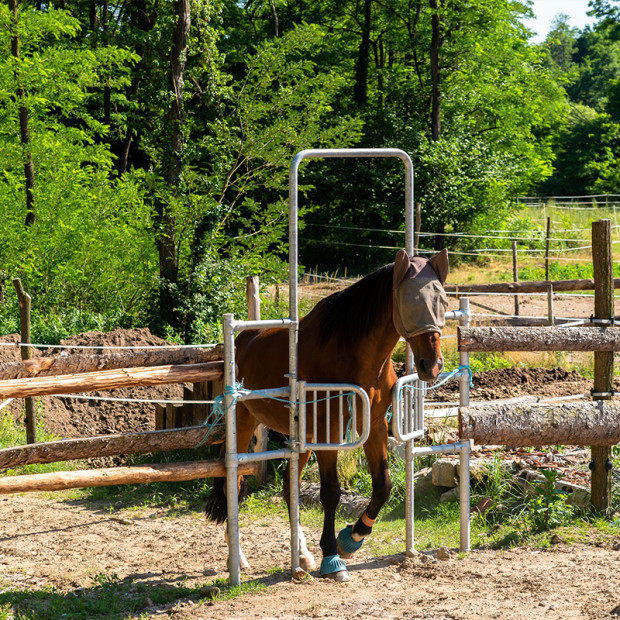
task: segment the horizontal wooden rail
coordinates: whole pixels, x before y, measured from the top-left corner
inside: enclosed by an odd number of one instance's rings
[[[158,482],[184,481],[202,478],[221,477],[226,475],[224,460],[220,459],[213,460],[158,464],[77,471],[70,471],[18,476],[9,476],[0,478],[0,494],[7,494],[20,492],[61,490],[75,488]],[[256,463],[242,463],[238,469],[239,475],[250,475],[256,472]]]
[[[0,398],[20,398],[32,396],[40,396],[113,389],[117,388],[150,386],[177,383],[192,383],[216,380],[223,378],[223,362],[219,361],[212,362],[180,365],[171,365],[141,368],[127,368],[58,376],[26,378],[0,381]]]
[[[550,284],[552,285],[554,293],[559,292],[573,291],[594,290],[594,279],[579,279],[577,280],[560,280],[540,281],[508,282],[485,284],[461,285],[448,284],[444,285],[445,292],[457,292],[461,294],[474,293],[547,293]],[[614,288],[620,288],[620,278],[614,278]]]
[[[620,329],[587,326],[577,327],[519,327],[504,326],[500,327],[458,327],[458,345],[460,351],[469,352],[514,351],[620,351]]]
[[[205,439],[204,445],[211,445],[221,443],[225,440],[225,424],[220,424],[212,427],[198,426],[176,429],[100,436],[31,444],[13,447],[0,450],[0,470],[31,464],[38,464],[80,459],[121,455],[154,453],[162,451],[194,448]]]
[[[459,409],[459,424],[461,439],[472,439],[479,444],[505,445],[515,447],[558,445],[610,446],[620,443],[620,403],[609,401],[584,402],[553,404],[490,404],[479,407],[464,407]]]
[[[219,344],[213,347],[201,348],[155,349],[99,354],[76,354],[52,357],[39,357],[22,362],[0,363],[0,380],[6,380],[41,376],[54,376],[135,367],[151,367],[164,365],[205,363],[211,361],[223,359],[223,345]]]

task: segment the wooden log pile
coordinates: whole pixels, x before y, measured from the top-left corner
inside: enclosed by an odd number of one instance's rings
[[[140,432],[92,437],[31,444],[22,446],[0,449],[0,470],[31,464],[36,464],[119,455],[144,454],[170,450],[189,449],[195,447],[199,444],[208,445],[223,443],[225,436],[225,425],[220,424],[211,427],[197,426],[174,430]]]
[[[74,488],[157,482],[183,481],[201,478],[222,477],[226,475],[225,465],[223,458],[214,460],[145,465],[138,466],[109,468],[79,471],[68,471],[18,476],[11,476],[0,478],[0,494],[7,494],[20,492],[60,490]],[[256,471],[256,463],[241,463],[238,469],[239,475],[250,475]]]
[[[128,368],[192,364],[205,363],[223,359],[223,345],[219,344],[209,348],[149,349],[148,350],[99,354],[73,355],[63,355],[52,357],[40,357],[22,362],[16,362],[0,364],[0,381],[26,378],[65,375]]]
[[[223,375],[223,361],[212,361],[203,363],[134,368],[126,368],[64,375],[5,380],[0,382],[0,398],[21,398],[31,396],[41,396],[130,387],[140,387],[176,383],[193,383],[220,379]]]

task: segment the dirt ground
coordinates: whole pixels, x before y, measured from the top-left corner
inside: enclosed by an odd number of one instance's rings
[[[311,583],[297,583],[290,581],[289,529],[280,518],[245,524],[242,530],[243,546],[251,566],[242,577],[270,587],[265,590],[230,600],[203,601],[181,598],[173,604],[159,607],[146,604],[136,617],[189,619],[314,618],[404,618],[432,620],[538,620],[598,620],[618,617],[620,602],[620,536],[602,546],[570,546],[560,543],[544,551],[521,548],[499,551],[478,549],[462,557],[454,553],[444,561],[425,554],[410,559],[400,555],[373,558],[361,550],[358,557],[347,562],[352,580],[341,585],[315,576]],[[173,588],[208,583],[216,577],[226,577],[226,551],[222,527],[206,523],[200,515],[168,516],[164,510],[110,512],[78,501],[51,499],[32,494],[0,499],[0,581],[2,591],[40,590],[46,587],[55,588],[54,596],[97,591],[97,577],[101,575],[120,580],[130,579],[135,586],[162,586]],[[318,527],[306,532],[311,550],[318,557]]]
[[[292,583],[289,577],[289,530],[283,518],[245,522],[242,532],[244,550],[252,567],[243,576],[270,587],[265,591],[232,599],[203,602],[182,598],[172,605],[157,607],[145,603],[141,618],[169,617],[196,620],[203,618],[411,618],[431,620],[518,619],[594,620],[620,617],[620,535],[599,545],[566,545],[561,541],[544,551],[521,548],[499,551],[479,548],[464,556],[452,553],[447,560],[437,560],[430,555],[373,557],[362,549],[355,559],[347,561],[352,581],[341,585],[317,577],[310,583]],[[148,586],[167,584],[170,588],[207,583],[217,577],[226,578],[226,550],[222,528],[205,522],[200,514],[175,515],[162,509],[114,510],[71,499],[69,492],[52,496],[25,494],[0,498],[0,592],[52,589],[57,597],[84,591],[96,593],[97,576],[104,575]],[[106,403],[51,398],[44,401],[46,427],[64,437],[154,428],[153,405]],[[591,381],[562,369],[505,370],[481,372],[475,376],[472,399],[503,398],[527,394],[572,394],[588,391]],[[91,335],[76,338],[74,344],[156,344],[162,342],[144,330]],[[588,316],[591,312],[591,298],[555,303],[558,316]],[[146,398],[179,397],[181,387],[119,391],[118,395]],[[526,298],[522,314],[537,315],[546,312],[546,303],[534,305],[535,298]],[[306,533],[311,551],[319,558],[319,524]],[[515,306],[511,298],[477,299],[476,304],[506,305],[505,312]],[[18,355],[17,349],[1,347],[2,362]],[[454,394],[448,387],[436,397],[449,400]],[[18,417],[21,404],[11,403]]]

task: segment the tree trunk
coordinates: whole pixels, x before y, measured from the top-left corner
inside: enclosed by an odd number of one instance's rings
[[[20,466],[108,456],[152,453],[171,450],[189,449],[194,448],[204,440],[204,445],[212,445],[222,443],[225,438],[225,424],[220,424],[212,427],[198,426],[172,430],[161,430],[55,441],[8,448],[0,450],[0,469],[16,468]]]
[[[181,174],[184,142],[183,127],[183,100],[185,57],[187,46],[187,38],[190,27],[190,0],[176,0],[175,5],[176,20],[171,47],[169,70],[169,84],[171,101],[167,112],[166,129],[164,133],[163,156],[163,174],[172,197],[178,196]],[[165,321],[173,325],[177,325],[177,314],[174,309],[174,297],[172,290],[178,279],[178,260],[176,246],[176,218],[170,205],[171,201],[160,200],[157,202],[158,210],[157,217],[159,228],[157,240],[159,259],[159,271],[161,280],[160,293],[160,309]]]
[[[441,81],[439,57],[440,57],[440,50],[443,43],[442,27],[440,17],[438,13],[438,4],[437,0],[429,0],[429,5],[432,11],[431,18],[431,43],[430,48],[431,88],[431,136],[433,141],[439,141],[441,134]]]
[[[370,49],[371,19],[372,21],[372,4],[373,0],[364,0],[364,21],[362,29],[362,37],[358,52],[358,57],[356,65],[356,79],[354,89],[354,99],[357,105],[364,106],[367,101],[368,79],[368,73]]]
[[[514,447],[561,445],[611,446],[620,442],[620,404],[609,401],[554,404],[486,404],[481,407],[464,407],[459,409],[459,426],[461,439],[472,439],[478,444],[504,445]]]
[[[70,375],[63,375],[47,377],[39,377],[10,380],[0,382],[0,398],[22,398],[30,396],[41,396],[112,389],[128,387],[139,387],[177,383],[194,383],[221,379],[223,375],[223,362],[215,361],[199,364],[164,366],[159,366],[147,368],[127,368]]]
[[[583,327],[506,327],[458,327],[459,350],[466,352],[520,351],[620,351],[620,330],[615,328]]]
[[[32,226],[36,221],[35,182],[34,166],[33,162],[29,121],[29,115],[27,107],[23,105],[25,97],[25,91],[21,83],[21,77],[17,68],[15,78],[17,83],[16,98],[19,104],[19,115],[20,139],[24,171],[26,194],[26,212],[25,223],[26,227]],[[8,0],[9,8],[12,12],[13,24],[13,32],[11,36],[11,54],[18,61],[17,65],[19,68],[20,50],[20,41],[18,33],[18,0]]]
[[[218,345],[212,348],[191,348],[137,351],[94,355],[76,355],[52,357],[38,357],[24,362],[0,363],[0,381],[25,378],[53,376],[136,367],[150,367],[166,365],[202,363],[223,359],[223,345]]]

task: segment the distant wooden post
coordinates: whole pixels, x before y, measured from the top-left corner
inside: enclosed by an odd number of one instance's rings
[[[13,283],[17,293],[20,311],[20,320],[21,342],[31,344],[31,323],[30,319],[31,305],[31,299],[30,295],[26,293],[21,282],[20,278],[14,278]],[[27,444],[36,443],[36,418],[34,408],[34,402],[32,397],[25,398],[26,431]],[[32,356],[32,352],[30,347],[21,346],[20,349],[22,360],[29,360]]]
[[[246,279],[246,293],[248,313],[248,320],[260,320],[260,288],[258,276],[248,276]],[[255,432],[256,444],[254,450],[256,452],[262,452],[267,450],[268,438],[268,428],[260,423]],[[267,461],[262,461],[257,464],[256,477],[258,485],[262,485],[266,477],[267,465]]]
[[[611,235],[611,223],[609,219],[592,222],[592,250],[595,286],[595,318],[609,319],[615,316]],[[609,514],[612,489],[611,447],[592,446],[591,450],[592,460],[590,466],[592,471],[591,478],[591,499],[592,505],[596,510]],[[598,400],[605,400],[610,399],[613,386],[614,368],[614,355],[613,351],[594,352],[594,392],[610,394],[609,396],[594,396]]]
[[[419,240],[421,228],[421,204],[419,201],[416,205],[415,217],[414,228],[414,255],[417,255],[419,250]]]
[[[515,239],[512,242],[513,270],[513,281],[518,283],[518,273],[517,250],[517,243]],[[515,316],[519,316],[519,297],[515,293],[514,300],[514,312]]]
[[[550,280],[549,267],[549,256],[550,240],[551,222],[551,218],[547,217],[546,239],[545,252],[545,280],[548,281]]]

